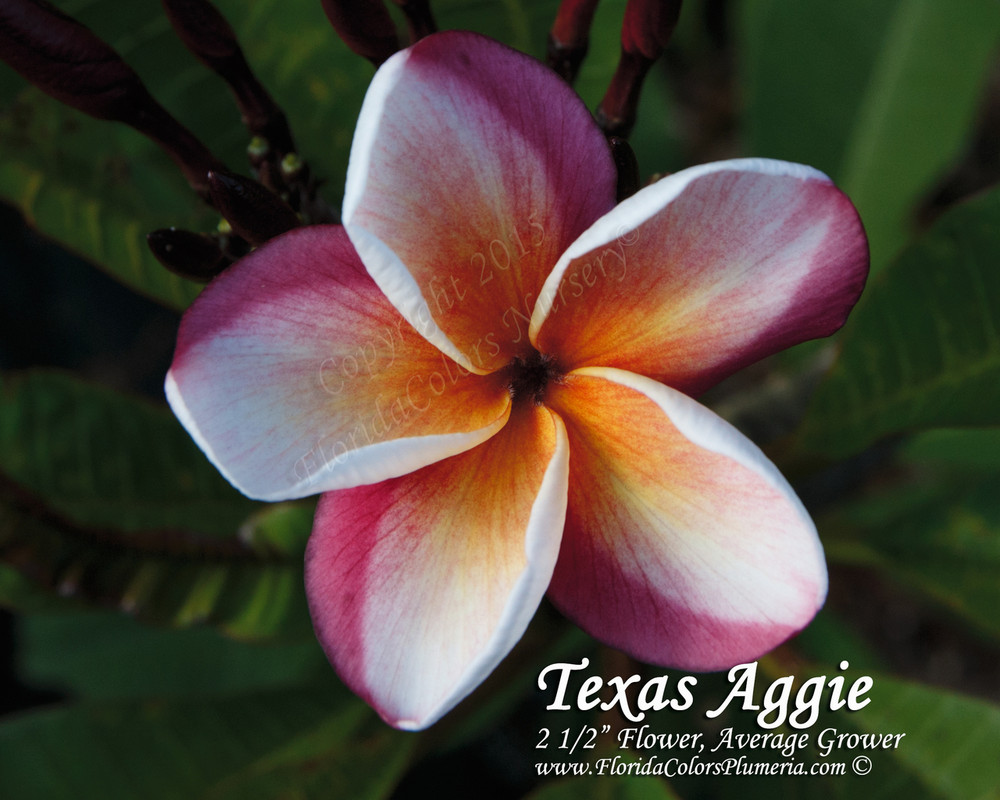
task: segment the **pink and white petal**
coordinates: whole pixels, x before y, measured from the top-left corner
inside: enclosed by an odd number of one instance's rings
[[[780,161],[749,159],[706,164],[671,175],[633,195],[596,223],[567,250],[547,282],[532,317],[531,337],[542,351],[557,355],[565,370],[581,366],[611,366],[646,375],[689,394],[697,394],[738,369],[798,342],[831,334],[842,325],[864,286],[868,269],[867,239],[854,207],[826,176],[812,168]]]
[[[509,412],[510,398],[499,377],[472,375],[442,354],[408,325],[371,280],[340,225],[300,228],[268,242],[211,282],[183,317],[166,386],[167,398],[177,416],[216,467],[243,493],[262,500],[288,499],[400,475],[479,444],[502,427]]]
[[[755,445],[711,411],[685,395],[645,377],[614,369],[582,368],[551,389],[545,403],[565,420],[571,451],[569,507],[562,547],[549,594],[555,604],[589,633],[643,661],[684,669],[707,670],[726,668],[759,657],[804,627],[824,602],[827,584],[825,561],[813,523],[789,485]]]
[[[517,404],[505,429],[483,445],[411,474],[378,484],[325,494],[320,502],[306,556],[306,588],[317,638],[344,681],[394,726],[415,730],[430,725],[463,699],[490,673],[522,635],[547,588],[558,553],[566,505],[569,454],[565,431],[559,419],[542,407]]]
[[[616,174],[607,143],[585,106],[565,82],[536,60],[477,34],[451,31],[429,36],[389,59],[374,76],[363,105],[351,150],[343,210],[344,223],[369,272],[415,328],[468,369],[484,373],[498,368],[527,347],[527,322],[543,282],[565,248],[615,203]]]

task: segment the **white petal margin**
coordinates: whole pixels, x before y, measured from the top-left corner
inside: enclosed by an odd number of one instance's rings
[[[569,454],[565,428],[557,416],[541,408],[527,411],[538,416],[526,427],[526,414],[518,410],[506,429],[481,447],[393,481],[323,496],[306,556],[306,585],[316,636],[344,681],[395,727],[412,731],[430,726],[468,695],[488,676],[522,636],[547,589],[557,557],[566,510]],[[523,436],[528,427],[541,430],[552,421],[543,446],[550,454],[546,463],[519,464],[512,454],[539,454]],[[485,473],[483,467],[497,464],[494,459],[509,461],[507,471]]]
[[[173,412],[214,467],[237,489],[251,499],[273,502],[298,499],[326,492],[353,487],[404,475],[424,466],[476,447],[502,429],[509,416],[509,409],[491,424],[476,431],[411,437],[375,443],[355,450],[338,449],[339,439],[301,439],[303,446],[293,452],[277,453],[273,464],[292,464],[291,480],[282,480],[286,471],[262,469],[266,462],[261,459],[222,458],[186,406],[183,396],[172,374],[168,373],[165,383],[165,394]]]
[[[342,212],[343,225],[373,280],[414,328],[431,343],[470,372],[485,374],[451,340],[435,322],[429,306],[413,276],[397,255],[376,235],[355,222],[354,217],[360,203],[366,192],[372,157],[387,100],[403,74],[410,52],[404,49],[391,56],[377,71],[366,93],[355,131],[349,158]]]
[[[560,283],[573,260],[614,242],[622,242],[627,248],[630,235],[644,222],[658,213],[679,196],[692,181],[709,174],[724,171],[755,172],[766,175],[784,176],[806,180],[819,180],[829,183],[831,179],[819,170],[805,165],[777,160],[754,158],[746,158],[707,163],[686,169],[663,178],[621,202],[599,219],[568,247],[547,278],[534,307],[529,327],[529,337],[535,343],[539,331],[552,309],[559,295]]]
[[[404,318],[422,336],[468,371],[479,374],[485,374],[489,371],[477,368],[466,354],[462,352],[440,328],[432,317],[430,308],[417,283],[402,261],[379,237],[351,221],[346,210],[345,201],[344,223],[347,233],[375,283],[392,301]],[[347,182],[348,194],[352,185],[350,165]],[[358,163],[355,159],[352,150],[351,165]],[[359,136],[355,135],[354,143],[359,143]],[[363,173],[363,170],[355,170],[354,174]]]

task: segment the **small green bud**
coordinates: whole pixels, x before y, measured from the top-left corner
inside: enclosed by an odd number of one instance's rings
[[[270,144],[267,139],[261,136],[253,136],[248,145],[247,152],[250,161],[255,164],[266,159],[271,151]]]
[[[295,153],[287,153],[281,161],[281,170],[283,177],[287,180],[294,180],[301,174],[305,165],[303,160]]]

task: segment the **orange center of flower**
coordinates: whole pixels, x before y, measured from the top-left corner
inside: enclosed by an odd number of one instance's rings
[[[531,349],[528,353],[516,356],[504,369],[508,378],[507,387],[513,401],[527,399],[537,405],[541,404],[544,398],[546,388],[551,381],[559,381],[562,376],[554,357]]]

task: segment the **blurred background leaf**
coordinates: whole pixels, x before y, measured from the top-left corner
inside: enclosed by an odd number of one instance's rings
[[[1000,620],[995,612],[1000,603],[1000,497],[997,492],[997,477],[1000,472],[1000,430],[933,431],[904,444],[890,469],[884,471],[884,485],[870,489],[859,498],[843,503],[819,521],[829,559],[833,562],[858,565],[887,576],[933,602],[980,633],[1000,642]]]
[[[849,0],[832,7],[786,0],[750,0],[739,7],[740,51],[746,90],[746,128],[749,154],[799,161],[816,166],[831,175],[858,207],[870,238],[873,273],[883,269],[913,233],[917,207],[966,144],[1000,43],[1000,6],[992,0],[887,0],[877,3]]]
[[[898,775],[909,775],[920,789],[919,793],[905,792],[906,797],[947,798],[951,800],[990,800],[996,798],[1000,780],[1000,761],[996,757],[996,744],[1000,737],[1000,708],[989,703],[924,686],[902,682],[887,676],[876,676],[870,704],[863,710],[848,716],[848,722],[863,732],[878,734],[897,732],[906,734],[896,749],[869,752],[874,764],[872,769],[881,773],[876,783],[872,774],[856,779],[857,790],[871,797],[902,797],[904,781]],[[897,772],[888,765],[893,763],[901,769]]]
[[[18,658],[19,673],[34,684],[72,696],[103,700],[232,695],[281,686],[299,684],[328,675],[329,666],[315,641],[259,644],[235,641],[205,627],[176,630],[148,626],[116,612],[76,611],[57,613],[38,613],[22,616],[18,629],[20,644]]]
[[[867,287],[865,302],[854,313],[841,339],[841,352],[831,371],[818,387],[797,444],[803,451],[837,457],[855,454],[880,437],[905,431],[960,425],[1000,425],[1000,273],[995,266],[1000,247],[1000,191],[996,190],[951,210]]]
[[[303,797],[300,786],[313,786],[309,796],[373,798],[387,797],[417,740],[374,723],[372,711],[332,680],[332,676],[327,682],[303,688],[258,692],[224,699],[91,703],[44,711],[0,724],[0,793],[25,800],[54,800],[95,796],[113,800],[281,796],[274,793],[256,793],[281,766],[281,792],[290,797]],[[353,763],[370,765],[371,769],[350,769]],[[324,794],[314,792],[320,784]]]
[[[262,506],[245,499],[221,478],[166,409],[85,383],[68,375],[43,371],[4,376],[0,395],[0,557],[51,590],[95,604],[116,606],[151,621],[182,626],[211,621],[235,635],[252,638],[309,632],[302,585],[301,559],[311,522],[312,503]],[[5,602],[15,606],[18,598],[9,592]]]
[[[80,523],[132,531],[147,528],[181,528],[214,536],[231,537],[244,519],[259,506],[232,488],[216,471],[166,408],[88,383],[69,374],[49,371],[0,374],[0,471],[44,499],[46,504]]]
[[[874,800],[964,800],[992,800],[1000,783],[1000,764],[995,757],[995,744],[1000,731],[1000,707],[983,700],[906,681],[875,671],[804,664],[786,648],[760,660],[753,686],[753,705],[762,709],[764,694],[775,679],[794,674],[799,682],[814,676],[843,676],[847,687],[864,674],[872,678],[868,705],[856,711],[821,712],[816,723],[803,732],[784,723],[770,732],[783,738],[771,744],[759,737],[755,747],[728,746],[722,736],[726,729],[749,735],[767,733],[757,723],[758,710],[743,710],[741,697],[725,703],[734,685],[722,675],[700,675],[694,691],[699,709],[724,709],[714,721],[699,715],[666,713],[644,719],[650,733],[701,733],[704,749],[660,749],[654,745],[631,752],[610,747],[585,761],[609,755],[663,766],[672,759],[668,787],[659,778],[619,776],[620,784],[609,794],[604,782],[614,783],[612,776],[566,779],[538,791],[537,799],[561,796],[577,785],[582,797],[628,797],[733,798],[761,800],[777,797],[799,800],[847,800],[858,797]],[[786,754],[790,739],[807,732],[806,744]],[[805,775],[789,776],[784,770],[801,763]],[[870,758],[870,764],[853,768],[857,757]],[[626,794],[626,785],[634,782],[636,795]],[[728,769],[715,775],[710,764]],[[820,745],[824,742],[832,746],[825,756]],[[873,735],[865,745],[859,735]],[[661,671],[646,670],[646,678]],[[669,672],[673,681],[681,673]]]
[[[679,800],[679,796],[675,794],[663,780],[655,777],[615,776],[603,776],[597,780],[588,776],[553,781],[527,796],[526,800]]]
[[[301,637],[310,635],[311,629],[304,599],[301,558],[255,551],[236,536],[229,540],[208,540],[181,531],[157,530],[126,533],[75,524],[41,507],[34,497],[6,486],[0,498],[0,559],[52,593],[74,598],[91,605],[116,607],[150,622],[183,627],[198,624],[212,624],[239,638]],[[28,603],[35,603],[34,587],[23,583],[7,589],[6,603],[17,608],[22,598],[17,589],[27,589]]]

